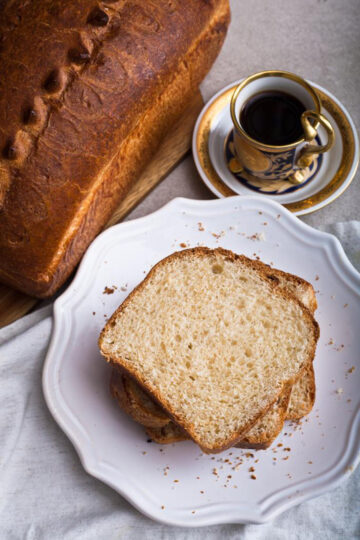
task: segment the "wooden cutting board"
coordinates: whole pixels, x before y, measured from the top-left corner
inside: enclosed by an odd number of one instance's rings
[[[192,134],[195,122],[203,105],[203,101],[200,92],[198,91],[180,120],[171,130],[159,148],[153,159],[145,169],[142,174],[121,203],[106,226],[106,228],[120,221],[172,170],[187,153],[191,147],[191,142]],[[0,328],[18,319],[30,311],[39,301],[39,300],[0,284]]]

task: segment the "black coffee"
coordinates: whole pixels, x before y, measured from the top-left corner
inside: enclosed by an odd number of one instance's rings
[[[303,104],[295,97],[285,92],[279,91],[263,91],[251,97],[244,105],[240,113],[240,123],[245,132],[252,138],[262,143],[272,145],[278,146],[290,144],[300,139],[303,135],[303,131],[301,123],[301,114],[306,110]]]

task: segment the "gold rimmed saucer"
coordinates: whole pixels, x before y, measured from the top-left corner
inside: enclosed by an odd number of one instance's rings
[[[280,203],[297,215],[303,215],[319,209],[329,204],[342,194],[350,184],[355,174],[359,160],[359,143],[355,127],[349,114],[340,102],[325,89],[311,82],[321,98],[324,114],[333,120],[336,134],[336,141],[334,146],[324,157],[309,177],[309,181],[303,183],[295,189],[277,191],[274,185],[267,188],[260,185],[250,185],[247,179],[237,177],[242,172],[231,172],[229,168],[229,158],[224,151],[228,142],[232,127],[230,112],[230,102],[232,94],[240,81],[236,81],[219,92],[206,104],[201,113],[196,124],[193,137],[193,156],[200,175],[204,182],[215,195],[220,198],[236,195],[251,195],[270,198]],[[319,131],[320,139],[323,134]]]

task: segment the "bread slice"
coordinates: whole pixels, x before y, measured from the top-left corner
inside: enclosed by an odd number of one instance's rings
[[[100,349],[107,360],[129,372],[161,405],[171,418],[191,436],[205,452],[218,452],[239,442],[248,431],[272,406],[286,387],[296,381],[313,358],[318,337],[318,326],[309,310],[267,276],[262,266],[247,258],[222,249],[196,248],[173,254],[156,265],[141,284],[135,289],[113,315],[101,334],[99,341]]]
[[[171,421],[165,426],[156,428],[147,428],[146,431],[147,435],[155,442],[159,444],[169,444],[189,440],[190,436],[179,426]]]
[[[295,421],[299,420],[306,415],[312,410],[315,399],[316,392],[314,370],[312,363],[309,364],[304,374],[293,387],[289,404],[288,410],[286,415],[286,419]]]
[[[293,386],[291,393],[286,419],[291,420],[298,420],[307,414],[312,410],[315,400],[316,391],[314,371],[312,361],[309,361],[304,373]],[[282,271],[277,269],[268,268],[265,272],[270,279],[293,294],[298,300],[314,314],[317,307],[317,302],[313,286],[305,280],[297,276]]]
[[[255,425],[247,434],[235,447],[246,448],[259,450],[268,448],[278,434],[282,429],[288,406],[291,389],[284,393],[265,415]],[[162,427],[148,427],[146,430],[147,435],[155,442],[161,444],[167,444],[184,441],[190,439],[189,435],[181,428],[173,422],[171,420],[168,424]]]
[[[110,384],[111,393],[122,409],[130,415],[133,419],[147,428],[146,432],[156,443],[166,444],[190,439],[184,430],[171,421],[169,417],[165,415],[162,409],[128,376],[120,373],[113,369]],[[261,419],[259,419],[246,435],[236,446],[244,448],[263,449],[267,448],[277,436],[281,430],[286,416],[291,392],[290,387],[278,400]]]
[[[170,422],[170,419],[163,411],[139,385],[129,377],[113,368],[110,383],[110,391],[113,397],[117,400],[120,407],[136,421],[146,427],[161,428]]]
[[[265,449],[269,447],[282,430],[287,413],[291,391],[291,386],[288,389],[284,391],[277,401],[261,419],[251,428],[240,442],[236,445],[238,448],[261,449]]]
[[[310,362],[304,374],[293,387],[292,391],[285,392],[264,416],[251,429],[243,440],[236,446],[257,449],[264,449],[270,446],[281,430],[285,419],[298,420],[312,409],[315,397],[315,387],[314,372],[312,362]],[[120,406],[138,422],[146,427],[154,429],[147,430],[148,435],[156,442],[163,444],[171,443],[189,438],[184,431],[176,426],[157,404],[132,380],[124,373],[120,374],[113,369],[110,385],[111,394],[117,399]],[[267,275],[280,286],[292,292],[313,313],[317,306],[314,289],[310,283],[297,276],[263,265]],[[291,392],[291,403],[288,408],[290,394]],[[167,424],[168,429],[161,429]]]

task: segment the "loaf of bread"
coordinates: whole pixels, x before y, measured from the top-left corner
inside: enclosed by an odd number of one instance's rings
[[[206,452],[218,452],[241,441],[248,431],[270,408],[287,389],[299,379],[314,356],[318,333],[318,326],[309,309],[267,277],[262,265],[223,249],[194,248],[173,254],[156,265],[141,284],[132,292],[111,318],[101,334],[99,342],[101,352],[112,364],[125,370],[160,404],[168,415]]]
[[[180,115],[219,52],[229,23],[229,0],[94,0],[2,0],[0,13],[0,280],[31,295],[42,297],[51,296],[70,274],[91,241],[107,221],[119,202],[151,156],[169,127]]]

